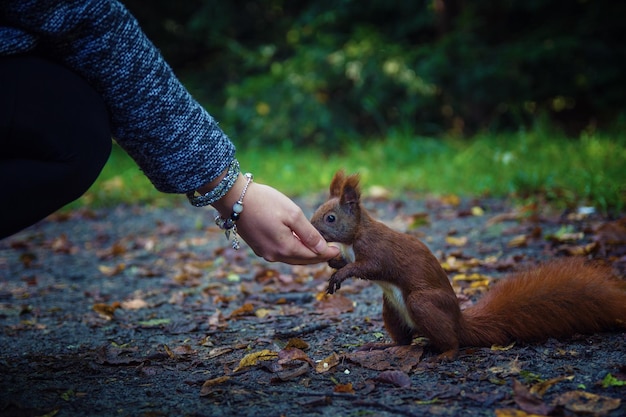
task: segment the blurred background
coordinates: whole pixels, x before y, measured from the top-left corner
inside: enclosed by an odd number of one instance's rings
[[[164,0],[124,0],[126,4],[184,82],[233,137],[250,144],[256,141],[279,144],[285,139],[298,145],[335,145],[356,138],[385,136],[391,129],[422,135],[450,134],[468,136],[480,131],[506,131],[531,126],[540,119],[574,136],[586,129],[625,127],[626,45],[623,41],[626,2],[605,0],[510,0],[506,1],[418,0],[298,0],[232,1],[187,0],[181,3]]]
[[[398,198],[422,198],[425,193],[441,195],[513,197],[530,203],[546,202],[571,209],[586,204],[608,213],[620,213],[626,205],[626,97],[626,45],[623,41],[626,2],[605,0],[410,0],[298,0],[243,0],[215,1],[123,0],[189,90],[216,119],[238,147],[237,155],[244,169],[255,173],[255,178],[293,196],[325,191],[337,168],[362,174],[363,182]],[[81,199],[81,204],[111,204],[130,201],[155,203],[163,200],[124,153],[117,146],[97,184]]]

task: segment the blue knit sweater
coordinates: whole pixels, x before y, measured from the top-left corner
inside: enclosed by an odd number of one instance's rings
[[[228,167],[234,156],[234,146],[215,121],[190,95],[177,79],[157,49],[144,35],[137,22],[117,0],[1,0],[0,5],[0,56],[32,52],[35,48],[54,58],[87,80],[103,97],[109,109],[113,136],[137,163],[158,190],[173,193],[185,193],[213,180]]]

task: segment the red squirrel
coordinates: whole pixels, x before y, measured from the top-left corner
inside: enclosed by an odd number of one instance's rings
[[[345,279],[353,277],[374,281],[383,289],[383,306],[382,313],[385,327],[396,345],[410,345],[415,336],[426,336],[432,348],[440,353],[440,358],[455,358],[460,347],[506,345],[514,341],[525,342],[541,341],[550,337],[561,338],[580,333],[592,333],[616,329],[626,329],[626,283],[612,274],[610,267],[588,264],[581,258],[570,258],[549,262],[532,270],[513,274],[496,285],[474,305],[462,311],[447,275],[429,249],[416,237],[393,230],[373,218],[360,203],[359,175],[346,176],[342,170],[335,174],[330,185],[330,199],[318,208],[310,221],[327,241],[351,246],[354,259],[347,259],[342,255],[329,261],[329,265],[336,269],[329,280],[327,292],[333,294]]]

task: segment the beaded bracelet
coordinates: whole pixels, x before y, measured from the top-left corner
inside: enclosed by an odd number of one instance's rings
[[[245,173],[245,177],[247,181],[238,200],[233,205],[231,214],[229,218],[225,219],[218,214],[215,218],[216,225],[221,229],[225,231],[225,235],[227,239],[230,239],[231,232],[233,234],[232,247],[237,251],[240,247],[240,243],[237,237],[237,230],[236,223],[239,219],[244,208],[243,201],[245,195],[250,184],[253,180],[253,175],[250,173]]]
[[[197,207],[201,207],[212,204],[227,194],[227,193],[232,187],[236,181],[240,173],[240,166],[237,159],[233,159],[224,178],[220,182],[214,189],[204,194],[201,194],[197,191],[191,191],[186,194],[191,204]]]

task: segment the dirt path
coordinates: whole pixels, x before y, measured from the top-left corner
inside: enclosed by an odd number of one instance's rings
[[[120,207],[102,212],[81,211],[53,217],[0,243],[0,416],[373,416],[454,415],[472,416],[579,415],[584,408],[611,416],[626,416],[626,333],[603,334],[500,349],[465,349],[455,362],[432,363],[432,354],[418,342],[413,347],[362,354],[356,351],[362,343],[389,340],[382,327],[380,289],[363,281],[346,282],[337,296],[321,297],[330,271],[326,266],[296,267],[262,262],[245,248],[237,252],[226,248],[226,240],[211,223],[211,213],[189,207],[158,209]],[[463,302],[470,302],[505,272],[549,258],[580,253],[611,262],[624,277],[626,241],[609,237],[620,233],[620,224],[596,216],[534,215],[532,210],[511,207],[501,201],[463,201],[441,199],[422,202],[368,201],[367,207],[395,228],[418,234],[444,263]],[[309,213],[320,199],[301,201]]]

